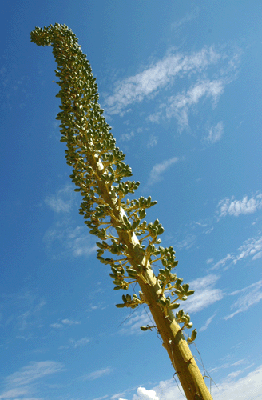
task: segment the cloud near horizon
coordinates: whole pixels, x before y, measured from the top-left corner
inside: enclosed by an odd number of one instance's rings
[[[227,378],[220,382],[216,386],[212,384],[211,391],[213,400],[262,400],[262,388],[261,384],[262,378],[262,366],[259,367],[246,375],[246,376],[236,379],[238,377],[245,372],[247,368],[241,370],[237,370],[232,373],[228,374]],[[184,400],[185,398],[183,391],[180,385],[178,385],[174,379],[170,379],[165,381],[161,381],[158,385],[149,390],[141,386],[137,388],[137,393],[133,395],[133,400],[169,400],[173,399],[180,400]],[[117,400],[126,400],[120,397],[119,396]],[[209,383],[206,379],[206,383],[209,387]]]

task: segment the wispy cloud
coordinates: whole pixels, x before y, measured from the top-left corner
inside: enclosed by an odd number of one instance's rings
[[[220,300],[224,297],[222,290],[214,288],[216,283],[219,278],[219,276],[212,274],[210,274],[202,278],[198,278],[193,281],[189,283],[190,289],[195,290],[194,296],[189,297],[183,306],[183,308],[186,312],[193,313],[198,312],[212,304]]]
[[[71,326],[72,325],[77,325],[81,323],[78,321],[74,321],[67,318],[65,319],[64,319],[61,321],[63,324]]]
[[[210,373],[214,373],[221,370],[222,369],[226,369],[234,367],[241,365],[243,365],[247,363],[247,360],[245,359],[239,359],[239,360],[232,362],[226,362],[222,364],[218,365],[210,370]],[[227,358],[231,356],[229,354],[226,358]],[[243,368],[246,369],[246,368],[247,367]]]
[[[147,147],[153,147],[157,145],[158,141],[157,137],[153,135],[150,135],[149,138],[148,142]]]
[[[187,13],[184,17],[179,20],[175,22],[171,25],[171,29],[176,31],[176,30],[180,29],[183,25],[188,23],[190,21],[196,18],[198,18],[197,17],[199,13],[199,9],[197,6],[191,13]]]
[[[95,400],[101,400],[109,397],[109,395],[104,395],[104,396],[92,399]]]
[[[88,256],[96,251],[97,247],[91,237],[88,231],[85,226],[79,226],[73,227],[68,220],[64,220],[56,223],[54,227],[49,229],[46,233],[43,240],[46,244],[48,249],[53,255],[54,258],[59,257],[65,255],[71,254],[75,257]]]
[[[24,330],[29,328],[36,324],[37,324],[38,319],[40,313],[42,309],[46,304],[45,300],[40,300],[39,302],[32,293],[28,292],[27,292],[24,299],[23,300],[30,303],[29,308],[25,311],[20,314],[17,319],[18,320],[19,330]]]
[[[159,123],[163,119],[176,118],[181,130],[187,128],[189,124],[189,113],[193,110],[195,114],[197,111],[196,107],[198,103],[207,99],[211,99],[213,108],[215,107],[226,86],[235,79],[237,66],[239,61],[239,54],[234,51],[226,53],[225,48],[221,51],[211,47],[204,47],[200,51],[187,54],[180,52],[175,53],[173,49],[162,59],[153,63],[134,76],[129,77],[117,82],[112,95],[108,96],[105,101],[109,113],[122,115],[132,110],[132,105],[146,100],[151,100],[157,96],[157,103],[153,112],[145,116],[145,120],[151,123]],[[209,130],[206,140],[213,142],[219,141],[223,133],[223,123],[220,122]],[[179,88],[177,87],[179,79]]]
[[[260,237],[247,239],[238,249],[238,253],[236,254],[228,254],[228,255],[217,262],[212,266],[211,270],[215,270],[220,268],[224,266],[226,270],[229,266],[233,264],[234,265],[241,260],[250,257],[253,261],[262,257],[262,236]]]
[[[50,327],[58,329],[63,328],[66,326],[78,325],[82,323],[81,322],[68,319],[69,318],[65,318],[65,319],[60,320],[57,322],[50,324]]]
[[[198,312],[223,298],[223,294],[222,290],[214,288],[219,276],[212,274],[210,274],[202,278],[198,278],[191,282],[189,282],[190,289],[195,291],[194,295],[189,297],[186,302],[182,302],[181,307],[182,305],[183,310],[190,313],[194,313]],[[142,332],[140,327],[145,325],[154,326],[155,324],[150,315],[145,309],[137,309],[129,318],[125,320],[119,333],[124,334],[138,334]],[[207,328],[208,324],[210,324],[215,315],[213,315],[210,321],[207,321],[206,326],[203,330]]]
[[[212,266],[211,270],[215,270],[220,268],[221,267],[222,267],[227,264],[228,261],[233,259],[234,257],[233,255],[229,254],[227,256],[221,259]],[[213,262],[213,259],[212,260]]]
[[[43,323],[43,315],[46,310],[46,300],[38,295],[37,291],[23,289],[18,293],[1,293],[0,297],[1,309],[3,312],[0,326],[5,328],[9,335],[14,334],[16,338],[28,340],[35,336],[38,332],[37,329],[41,327]]]
[[[23,367],[18,371],[12,374],[5,378],[5,386],[4,390],[0,395],[0,399],[16,399],[20,396],[24,396],[22,398],[30,397],[31,400],[31,395],[40,392],[38,387],[41,383],[41,381],[49,375],[59,372],[63,371],[63,364],[58,362],[48,361],[43,362],[32,362],[27,366]]]
[[[86,337],[84,337],[78,340],[72,339],[69,340],[70,342],[73,346],[75,348],[84,346],[90,342],[90,339]]]
[[[233,259],[234,265],[238,261],[249,256],[252,256],[252,260],[254,260],[261,257],[262,243],[262,235],[261,237],[255,238],[250,238],[245,241],[242,246],[239,247],[239,254]]]
[[[226,400],[241,400],[260,399],[262,396],[262,388],[261,384],[262,378],[262,366],[261,366],[240,379],[234,379],[238,376],[246,372],[246,368],[229,373],[226,379],[222,381],[216,386],[213,385],[211,391],[213,399]],[[147,390],[143,387],[139,387],[136,394],[133,395],[133,400],[168,400],[173,399],[180,400],[184,400],[184,394],[173,378],[169,380],[160,382],[157,386],[150,390]]]
[[[258,210],[262,208],[262,193],[258,193],[249,199],[247,195],[244,196],[242,200],[235,200],[233,195],[230,200],[229,198],[225,198],[220,201],[217,206],[217,214],[219,219],[228,215],[232,215],[237,217],[241,214],[249,214],[254,213]]]
[[[113,369],[110,367],[106,367],[106,368],[98,370],[95,371],[89,374],[85,375],[84,375],[80,378],[83,380],[93,380],[98,379],[113,372]]]
[[[224,89],[225,83],[222,79],[210,81],[205,79],[194,84],[189,90],[181,92],[175,96],[169,97],[168,102],[166,109],[166,117],[169,118],[176,117],[177,120],[181,128],[183,129],[188,126],[188,120],[189,108],[195,105],[199,102],[201,98],[208,97],[206,98],[212,97],[214,106],[218,100],[219,96],[223,93]]]
[[[231,306],[231,309],[236,309],[236,311],[235,311],[224,318],[225,320],[229,319],[242,312],[246,311],[253,305],[259,302],[262,298],[262,280],[261,280],[243,289],[232,292],[231,295],[236,295],[240,294],[240,296],[236,302]]]
[[[179,160],[179,158],[177,157],[173,157],[173,158],[166,160],[161,163],[156,164],[151,171],[150,174],[148,182],[148,185],[152,185],[162,179],[162,174],[172,165],[178,162]]]
[[[208,131],[208,135],[206,139],[209,142],[214,143],[220,140],[224,132],[224,125],[222,121],[218,123],[213,127],[211,127]]]
[[[164,87],[173,83],[174,78],[178,76],[182,77],[186,75],[190,75],[205,70],[209,65],[217,63],[222,56],[211,47],[207,48],[206,47],[198,52],[195,52],[190,55],[181,54],[181,53],[167,55],[165,58],[151,65],[142,72],[118,82],[112,95],[106,98],[106,103],[108,107],[108,112],[112,114],[121,113],[126,107],[135,102],[140,102],[147,96],[155,94],[159,89]]]
[[[122,327],[119,333],[124,334],[129,334],[127,335],[134,334],[138,334],[142,333],[140,327],[146,325],[155,325],[155,324],[149,314],[145,309],[138,309],[122,323]]]
[[[208,318],[204,326],[203,326],[199,329],[200,333],[201,331],[205,331],[208,327],[214,318],[216,314],[214,314],[209,318]]]
[[[182,249],[184,248],[186,250],[190,249],[191,247],[195,245],[197,237],[195,234],[191,234],[189,233],[187,234],[186,234],[184,239],[180,241],[176,242],[175,246],[176,246],[177,249]]]
[[[130,133],[122,134],[120,137],[120,141],[129,141],[134,137],[134,133],[132,130]]]
[[[73,186],[69,184],[66,184],[63,188],[59,189],[55,195],[50,195],[45,198],[45,202],[51,209],[57,213],[68,213],[71,209],[74,203],[76,195],[73,189]]]

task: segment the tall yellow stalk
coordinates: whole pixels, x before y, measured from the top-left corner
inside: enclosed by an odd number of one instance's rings
[[[57,119],[61,121],[61,141],[67,144],[66,157],[67,163],[74,169],[70,177],[83,197],[79,212],[83,215],[90,232],[99,238],[97,256],[102,263],[110,265],[115,290],[127,290],[131,284],[138,283],[141,289],[140,294],[122,295],[122,302],[116,306],[134,308],[144,303],[149,307],[156,326],[188,400],[212,400],[211,396],[189,347],[196,337],[196,330],[192,330],[191,337],[185,338],[184,331],[193,327],[189,316],[181,308],[174,316],[173,311],[180,307],[179,301],[184,301],[195,292],[172,272],[177,263],[172,245],[165,248],[160,245],[161,240],[158,236],[165,231],[158,220],[148,225],[145,220],[146,209],[157,203],[150,198],[130,199],[126,197],[129,193],[133,194],[140,184],[124,179],[133,175],[131,169],[124,161],[125,156],[116,145],[110,128],[103,116],[103,111],[98,103],[97,87],[90,65],[77,42],[77,38],[67,26],[57,24],[42,28],[37,27],[31,33],[31,41],[40,46],[53,46],[53,52],[57,65],[56,75],[60,78],[58,84],[61,88],[57,96],[62,100]],[[152,265],[157,261],[161,262],[163,268],[159,269],[157,276],[153,273]],[[110,253],[114,257],[103,257],[105,252]],[[143,326],[142,330],[152,329],[150,326]]]

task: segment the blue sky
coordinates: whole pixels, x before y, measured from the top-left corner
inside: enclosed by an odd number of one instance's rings
[[[2,5],[0,54],[1,106],[1,213],[0,348],[0,399],[97,400],[107,399],[154,400],[183,399],[168,357],[156,332],[141,332],[140,326],[151,322],[148,310],[142,307],[132,312],[114,307],[122,296],[113,287],[108,268],[96,260],[96,238],[90,235],[78,211],[80,199],[68,177],[71,172],[65,161],[56,115],[59,111],[54,59],[50,48],[41,48],[30,42],[30,30],[57,22],[68,25],[76,35],[97,79],[100,101],[117,142],[133,171],[133,179],[142,182],[135,196],[150,196],[159,203],[147,213],[147,222],[159,219],[166,230],[161,239],[164,246],[174,245],[178,261],[177,274],[196,291],[184,306],[198,332],[196,346],[191,346],[202,372],[213,379],[205,378],[215,400],[262,400],[261,315],[262,283],[261,265],[262,253],[261,122],[262,5],[259,1],[177,0],[139,0],[54,1],[11,0]]]

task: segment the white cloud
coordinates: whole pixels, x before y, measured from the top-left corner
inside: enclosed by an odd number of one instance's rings
[[[76,194],[75,193],[73,189],[73,186],[69,184],[66,184],[63,188],[57,191],[56,195],[51,195],[46,197],[45,202],[49,207],[57,213],[64,212],[68,213],[71,209],[75,199]]]
[[[227,379],[220,383],[219,386],[214,388],[213,392],[213,396],[214,400],[261,400],[262,398],[262,388],[261,384],[262,378],[262,366],[251,372],[246,376],[238,380],[234,380],[234,376],[230,373]],[[237,376],[242,372],[237,371]]]
[[[186,250],[190,249],[196,242],[197,236],[194,234],[187,234],[185,238],[183,240],[176,243],[176,247],[177,249],[181,249],[184,248]]]
[[[51,327],[56,328],[62,328],[66,326],[77,325],[81,324],[82,323],[78,321],[74,321],[67,318],[64,319],[58,322],[50,324]]]
[[[29,293],[28,292],[29,300],[33,303],[29,305],[29,309],[24,312],[18,316],[17,321],[18,319],[19,330],[24,330],[36,324],[39,317],[40,312],[42,309],[46,304],[45,300],[41,300],[38,304],[33,304],[35,301],[34,296],[33,296]]]
[[[121,134],[120,139],[122,141],[129,141],[134,137],[134,133],[133,131],[129,132],[131,133]]]
[[[127,390],[123,392],[121,393],[117,393],[113,395],[110,397],[112,400],[114,399],[123,400],[127,400],[120,396],[126,395],[124,394],[128,391]]]
[[[190,289],[196,291],[193,295],[188,298],[186,302],[182,304],[184,311],[189,313],[193,313],[198,312],[212,304],[222,299],[223,298],[223,294],[222,290],[213,288],[219,278],[219,276],[212,274],[202,278],[198,278],[191,282],[189,284]]]
[[[55,253],[59,253],[59,256],[64,255],[68,255],[69,252],[75,257],[85,256],[87,257],[96,251],[97,247],[96,245],[92,243],[92,238],[85,226],[80,226],[74,227],[70,226],[70,222],[66,220],[60,221],[62,222],[57,222],[54,228],[50,228],[46,233],[43,240],[46,244],[48,249],[52,252],[53,256],[56,257]],[[61,247],[57,245],[59,243]]]
[[[110,374],[113,370],[111,369],[113,368],[107,367],[106,368],[98,370],[95,371],[89,374],[82,376],[82,379],[85,380],[94,380],[102,377],[102,376]]]
[[[17,386],[27,385],[31,383],[36,380],[48,375],[61,371],[62,367],[61,363],[49,361],[43,362],[31,362],[29,366],[22,367],[21,370],[10,375],[6,378],[6,382],[9,386],[14,384]]]
[[[176,117],[181,128],[184,128],[188,126],[188,116],[189,108],[198,103],[202,97],[212,97],[214,105],[216,103],[219,97],[224,91],[225,82],[221,80],[213,80],[215,81],[206,80],[200,81],[188,90],[184,91],[177,95],[173,96],[168,99],[168,104],[166,108],[166,117],[170,118],[174,116]]]
[[[204,326],[203,326],[199,329],[200,333],[201,331],[205,331],[208,327],[212,321],[216,314],[214,314],[209,318],[208,318]]]
[[[107,395],[104,395],[104,396],[92,399],[95,400],[101,400],[106,398],[110,396]],[[119,400],[120,400],[120,399],[119,398]]]
[[[46,301],[38,296],[37,290],[21,290],[21,292],[5,295],[4,293],[3,296],[6,299],[2,305],[4,311],[2,319],[2,326],[7,327],[11,325],[16,333],[16,337],[27,340],[31,338],[35,335],[36,331],[32,333],[34,328],[39,328],[42,324],[42,314],[44,310],[46,305]],[[17,331],[18,329],[19,333]]]
[[[181,308],[186,312],[190,313],[194,313],[198,312],[223,298],[223,294],[222,290],[214,288],[219,276],[211,274],[205,277],[197,279],[189,283],[190,290],[194,290],[195,292],[193,295],[188,297],[187,301],[181,303]],[[119,333],[124,334],[138,334],[142,332],[140,328],[142,326],[155,326],[155,323],[149,313],[146,309],[137,309],[130,317],[125,320]],[[211,322],[215,315],[213,315],[210,320],[207,321],[206,328]],[[202,330],[207,329],[203,328]]]
[[[249,214],[253,213],[262,208],[262,195],[261,193],[257,193],[256,195],[250,198],[247,197],[249,196],[244,196],[242,200],[234,200],[234,196],[231,197],[231,199],[227,198],[225,198],[219,202],[217,206],[218,210],[217,212],[218,216],[218,218],[224,217],[227,215],[239,216],[241,214]]]
[[[106,99],[106,103],[109,108],[108,112],[112,114],[119,113],[129,105],[135,102],[141,102],[146,97],[153,94],[161,88],[171,84],[174,78],[178,75],[182,77],[186,75],[190,75],[205,70],[209,65],[217,63],[221,57],[212,47],[208,47],[201,50],[190,55],[179,54],[181,53],[167,55],[164,59],[153,64],[142,72],[134,76],[125,79],[117,84],[113,94]]]
[[[122,116],[127,112],[132,112],[132,105],[147,100],[156,99],[153,112],[147,114],[144,117],[147,122],[156,123],[172,118],[176,118],[181,131],[189,126],[189,115],[191,111],[197,114],[197,106],[200,101],[211,100],[214,109],[221,95],[224,93],[225,87],[235,79],[237,66],[239,62],[239,51],[232,50],[226,51],[225,47],[218,50],[211,46],[203,48],[199,51],[187,54],[170,49],[164,58],[151,64],[136,75],[120,80],[116,84],[112,94],[105,98],[105,103],[109,114],[119,114]],[[209,129],[208,136],[204,139],[211,143],[219,141],[222,135],[224,127],[222,122],[219,122],[213,127]]]
[[[129,317],[128,317],[122,325],[123,325],[122,329],[120,331],[121,334],[137,334],[142,333],[140,327],[143,326],[147,325],[151,326],[156,324],[152,321],[152,317],[150,317],[149,313],[144,309],[142,310],[138,309]]]
[[[24,387],[22,388],[17,388],[5,391],[4,393],[0,394],[0,399],[6,399],[4,400],[15,399],[19,399],[20,396],[24,396],[21,398],[25,399],[24,395],[29,395],[31,391],[32,390],[28,387]],[[29,399],[31,400],[31,398]]]
[[[259,302],[262,298],[262,280],[261,280],[243,289],[232,292],[231,295],[236,295],[240,293],[241,293],[240,297],[238,299],[231,307],[231,309],[236,309],[236,311],[235,311],[224,318],[225,320],[229,319],[242,312],[246,311],[253,305]]]
[[[250,238],[245,241],[244,242],[238,249],[238,254],[228,254],[227,256],[220,260],[212,266],[211,270],[219,269],[221,267],[226,265],[225,269],[228,269],[230,265],[234,265],[241,260],[246,258],[251,257],[253,261],[257,259],[261,258],[262,252],[262,235],[261,237],[255,238]],[[229,264],[226,262],[230,261]]]
[[[63,324],[71,326],[72,325],[77,325],[81,323],[78,321],[74,321],[67,318],[65,319],[64,319],[61,321]]]
[[[251,372],[247,375],[239,379],[234,379],[246,370],[241,371],[239,370],[229,373],[226,379],[221,382],[216,386],[212,385],[211,389],[211,393],[213,400],[262,400],[262,366]],[[169,380],[160,382],[159,385],[150,390],[140,387],[137,390],[137,394],[133,394],[133,400],[137,400],[141,399],[146,400],[152,399],[157,400],[184,400],[185,398],[183,391],[179,384],[179,388],[174,378]],[[209,388],[209,383],[206,379],[206,383]]]
[[[257,259],[262,258],[262,251],[260,251],[260,252],[255,254],[252,258],[252,260],[256,260]]]
[[[177,163],[180,160],[176,157],[172,157],[174,158],[169,159],[155,165],[154,166],[150,173],[149,182],[148,180],[148,185],[151,185],[161,180],[162,179],[161,175],[173,164]]]
[[[157,143],[158,141],[156,136],[152,135],[150,135],[149,140],[147,146],[148,147],[152,147],[156,145],[157,145]]]
[[[95,400],[101,400],[106,398],[110,396],[107,395],[104,395],[104,396],[92,399]],[[119,398],[119,400],[120,400],[120,399]]]
[[[90,339],[86,337],[82,337],[84,338],[78,339],[80,340],[70,339],[70,343],[72,344],[74,348],[81,347],[89,343],[90,341]]]
[[[54,323],[50,324],[50,327],[58,329],[61,328],[63,328],[63,325],[59,323]]]
[[[159,400],[159,398],[154,390],[147,390],[143,387],[138,387],[137,390],[137,396],[136,393],[133,397],[133,400]]]
[[[224,132],[224,125],[222,121],[218,123],[208,131],[208,135],[206,139],[208,141],[212,143],[214,143],[220,140]]]
[[[145,119],[148,121],[153,122],[151,123],[156,123],[160,122],[160,119],[162,115],[161,111],[159,111],[153,114],[151,114]]]
[[[212,266],[211,270],[215,270],[220,268],[220,267],[225,265],[226,264],[228,260],[232,260],[234,257],[230,254],[227,255],[227,256],[217,262]]]
[[[171,25],[171,29],[177,30],[181,28],[181,26],[182,26],[198,16],[199,12],[199,8],[197,7],[190,13],[188,13],[184,16],[186,17],[181,18],[180,20],[175,22]]]
[[[242,246],[239,247],[239,254],[234,258],[233,263],[236,264],[239,260],[249,257],[247,256],[252,256],[252,260],[255,260],[256,258],[260,258],[260,253],[262,249],[262,236],[258,238],[250,238],[245,241]]]
[[[12,374],[5,378],[5,388],[4,392],[0,394],[0,399],[11,399],[18,398],[18,396],[23,396],[23,399],[30,394],[38,391],[36,385],[47,376],[59,372],[63,370],[63,364],[58,362],[48,361],[42,362],[31,362],[30,365],[23,367],[18,371]],[[31,396],[30,399],[33,400]]]

